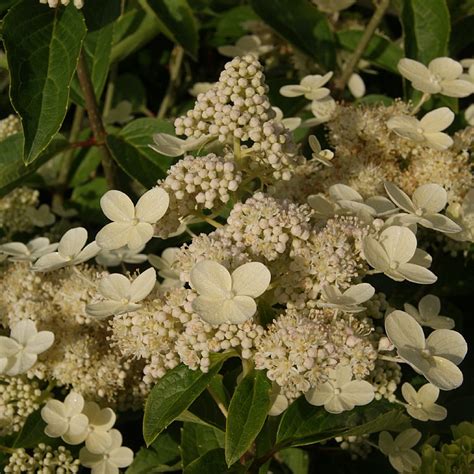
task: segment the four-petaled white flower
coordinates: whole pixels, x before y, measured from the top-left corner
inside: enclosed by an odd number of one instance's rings
[[[113,429],[109,431],[110,439],[110,443],[100,452],[91,452],[86,446],[81,449],[79,454],[79,458],[82,465],[91,469],[91,474],[119,474],[119,468],[123,468],[129,466],[133,461],[133,452],[131,449],[122,446],[122,436],[118,430]]]
[[[322,123],[329,121],[333,115],[336,109],[336,101],[329,95],[321,99],[313,100],[310,106],[310,109],[314,117],[306,120],[303,122],[302,126],[307,127],[311,127],[316,126]]]
[[[280,94],[286,97],[298,97],[304,95],[305,98],[312,101],[322,99],[326,97],[330,94],[330,90],[324,86],[331,78],[334,73],[329,72],[323,76],[319,75],[308,75],[303,78],[298,85],[286,85],[280,88]]]
[[[451,97],[466,97],[474,92],[474,85],[468,81],[459,78],[463,72],[463,67],[459,62],[447,57],[439,57],[431,61],[427,67],[421,63],[411,59],[405,58],[401,59],[398,64],[398,69],[401,74],[411,82],[414,88],[428,94],[435,94],[439,93]]]
[[[64,267],[82,263],[96,256],[100,249],[95,241],[86,245],[88,234],[85,228],[80,227],[68,230],[60,240],[58,246],[57,251],[43,255],[36,261],[32,268],[35,271],[43,272],[55,270]]]
[[[43,353],[51,347],[54,341],[54,334],[49,331],[37,331],[36,325],[32,320],[26,319],[18,322],[11,326],[10,337],[0,336],[0,374],[5,374],[10,376],[14,376],[27,372],[36,362],[39,354]]]
[[[334,154],[331,150],[327,149],[322,150],[321,144],[315,135],[310,135],[308,139],[309,144],[312,151],[312,158],[326,166],[331,167],[333,166],[331,162],[334,156]]]
[[[145,262],[147,259],[147,255],[139,253],[144,249],[144,245],[132,250],[125,246],[118,249],[113,250],[109,250],[101,249],[96,258],[96,262],[100,265],[107,267],[112,267],[120,265],[121,263],[138,264]]]
[[[269,52],[273,49],[273,45],[263,45],[260,38],[255,35],[245,35],[237,40],[236,45],[226,45],[218,47],[218,52],[222,55],[228,57],[244,56],[250,54],[252,54],[258,57],[265,54]]]
[[[450,219],[440,213],[445,207],[447,203],[447,194],[444,188],[437,184],[425,184],[418,187],[413,193],[411,198],[393,183],[385,182],[384,184],[388,195],[395,204],[407,213],[397,214],[391,217],[388,223],[392,222],[404,224],[412,224],[416,223],[428,228],[447,233],[456,233],[462,230],[460,226]]]
[[[10,261],[28,261],[33,262],[43,255],[51,253],[55,251],[59,244],[57,243],[50,243],[49,239],[44,237],[41,237],[30,240],[26,245],[21,242],[11,242],[1,245],[0,246],[0,253],[3,253],[8,256]]]
[[[374,295],[375,291],[374,287],[367,283],[363,283],[352,286],[342,293],[336,286],[327,285],[323,286],[321,293],[325,301],[318,301],[318,306],[333,308],[348,313],[355,313],[363,311],[366,308],[359,304],[366,302]]]
[[[433,329],[452,329],[456,323],[450,318],[439,314],[440,312],[441,304],[439,298],[433,295],[425,295],[419,302],[418,309],[407,303],[404,306],[405,311],[413,317],[420,325],[429,327]]]
[[[212,137],[208,135],[204,135],[198,138],[190,137],[186,139],[181,139],[172,135],[164,133],[157,133],[153,135],[154,144],[149,145],[150,148],[163,155],[171,157],[177,157],[199,148],[208,142],[212,140]]]
[[[108,191],[102,197],[100,201],[101,207],[105,215],[113,222],[108,224],[100,230],[96,237],[97,244],[102,248],[109,250],[117,249],[127,245],[132,250],[140,248],[152,238],[154,233],[154,224],[163,217],[167,210],[169,205],[169,196],[167,192],[157,186],[142,195],[135,206],[131,200],[125,193],[115,190]]]
[[[453,143],[452,138],[447,134],[441,131],[450,126],[454,119],[455,115],[448,107],[442,107],[437,109],[430,111],[419,120],[415,117],[406,115],[397,116],[393,117],[387,121],[388,128],[401,137],[408,139],[421,144],[425,144],[437,150],[447,150]]]
[[[283,124],[289,131],[293,131],[301,125],[302,119],[299,117],[289,117],[285,118],[281,109],[277,107],[272,107],[272,108],[276,115],[275,116],[274,120]]]
[[[241,265],[230,274],[224,266],[214,261],[206,260],[197,263],[191,270],[190,279],[191,286],[198,292],[199,296],[192,301],[193,308],[203,320],[213,325],[225,323],[240,324],[251,318],[258,309],[254,299],[264,293],[270,284],[271,274],[267,267],[261,263],[252,262]]]
[[[110,445],[111,441],[109,431],[115,423],[116,419],[116,415],[111,408],[107,408],[101,409],[97,403],[93,402],[86,402],[83,409],[83,414],[87,416],[88,420],[87,436],[86,434],[85,444],[88,450],[93,453],[101,453]]]
[[[339,365],[336,369],[332,369],[329,374],[329,379],[325,383],[317,385],[305,394],[306,399],[311,405],[320,406],[324,405],[326,411],[337,414],[346,411],[351,410],[356,406],[366,405],[374,399],[374,388],[369,382],[360,380],[352,380],[352,370],[350,366],[346,365]]]
[[[462,335],[455,331],[446,329],[439,329],[434,331],[425,339],[423,329],[413,317],[403,311],[395,310],[387,316],[385,322],[385,330],[387,335],[396,348],[399,356],[417,372],[421,374],[431,383],[442,390],[451,390],[461,386],[463,379],[463,374],[457,366],[461,363],[467,353],[467,344]]]
[[[163,280],[161,286],[165,288],[170,288],[181,287],[184,283],[180,279],[180,272],[172,267],[176,261],[176,256],[180,249],[175,247],[169,247],[162,252],[161,257],[154,255],[148,255],[148,260],[153,266],[159,270],[158,274]]]
[[[47,424],[45,430],[45,434],[50,437],[55,438],[61,437],[67,444],[76,445],[82,443],[86,438],[88,434],[88,417],[82,413],[84,406],[84,398],[78,393],[71,391],[66,397],[63,403],[55,399],[48,401],[41,411],[41,417]]]
[[[430,259],[426,258],[425,254],[417,253],[417,241],[416,237],[410,229],[400,226],[390,226],[382,231],[377,239],[371,236],[364,238],[362,246],[364,257],[369,264],[374,268],[376,272],[381,272],[396,281],[408,280],[414,283],[426,284],[430,284],[435,282],[438,278],[424,266],[430,263]]]
[[[407,403],[406,408],[409,415],[416,419],[423,421],[433,420],[434,421],[440,421],[446,418],[447,414],[447,409],[435,403],[439,395],[439,389],[435,386],[429,383],[422,386],[417,392],[413,386],[407,382],[402,385],[402,395]]]
[[[457,203],[453,203],[449,205],[446,212],[448,216],[456,221],[460,225],[461,231],[457,233],[448,235],[451,238],[458,241],[469,241],[474,242],[474,190],[472,187],[464,197],[464,198],[461,204]]]
[[[86,312],[92,316],[101,319],[113,315],[117,315],[135,311],[142,306],[137,303],[149,295],[155,286],[156,280],[156,272],[153,268],[149,268],[131,282],[127,277],[121,274],[111,274],[105,277],[100,281],[98,289],[100,294],[106,299],[103,301],[86,305]]]
[[[411,449],[418,443],[421,438],[421,434],[417,429],[410,428],[397,435],[395,439],[386,431],[380,432],[378,445],[382,453],[388,456],[390,463],[396,471],[401,473],[406,472],[412,472],[421,466],[421,459],[418,453]]]

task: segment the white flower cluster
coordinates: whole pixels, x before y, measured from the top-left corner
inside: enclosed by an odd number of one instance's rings
[[[3,141],[4,139],[21,131],[21,124],[20,120],[17,116],[12,114],[7,117],[7,118],[0,120],[0,141]]]

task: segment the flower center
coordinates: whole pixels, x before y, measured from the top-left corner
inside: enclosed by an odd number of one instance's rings
[[[334,394],[337,395],[339,395],[341,393],[341,389],[339,388],[335,388],[334,390]]]

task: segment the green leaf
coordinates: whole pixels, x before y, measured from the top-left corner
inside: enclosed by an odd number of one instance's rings
[[[212,428],[219,428],[219,427],[203,419],[191,412],[187,410],[186,410],[180,414],[176,419],[176,421],[188,422],[193,423]]]
[[[242,464],[237,464],[228,469],[224,455],[224,449],[215,449],[213,450],[209,451],[188,465],[183,470],[183,474],[241,474],[246,472],[246,468]]]
[[[129,176],[135,179],[148,189],[156,184],[157,179],[164,177],[165,172],[171,163],[173,159],[159,154],[148,146],[153,143],[153,134],[160,132],[173,133],[173,126],[168,122],[160,119],[142,118],[131,122],[126,126],[117,134],[109,134],[107,138],[107,144],[115,161]]]
[[[283,461],[290,469],[293,474],[307,474],[309,471],[309,456],[307,452],[301,449],[293,448],[288,448],[279,452],[279,455]]]
[[[104,219],[100,204],[100,199],[104,193],[108,191],[108,186],[104,177],[98,177],[86,183],[75,187],[71,196],[71,201],[79,206],[79,214],[90,220],[99,223],[103,223]]]
[[[23,157],[26,163],[33,162],[47,146],[59,130],[64,119],[68,106],[70,85],[75,71],[86,29],[82,14],[71,4],[67,7],[53,9],[34,0],[22,0],[10,9],[3,22],[3,37],[11,78],[10,93],[12,104],[21,119],[24,133]]]
[[[86,182],[86,181],[90,180],[92,176],[100,164],[101,162],[101,150],[97,147],[92,147],[88,149],[80,151],[74,161],[78,161],[77,168],[73,172],[72,176],[69,183],[71,187],[75,187]]]
[[[23,140],[23,133],[18,133],[8,137],[0,142],[0,196],[4,195],[14,188],[46,162],[62,151],[66,149],[69,144],[62,136],[57,135],[49,145],[32,164],[26,165],[21,158],[22,154]]]
[[[339,414],[330,414],[321,407],[316,407],[307,403],[304,397],[299,397],[285,412],[281,420],[277,435],[277,444],[281,446],[303,446],[323,441],[339,436],[344,436],[368,434],[384,430],[397,431],[403,430],[408,421],[408,417],[403,414],[403,410],[400,406],[390,403],[385,400],[375,401],[368,405],[356,408],[350,411]]]
[[[109,69],[114,32],[114,21],[120,16],[120,3],[115,0],[103,0],[99,2],[85,2],[83,12],[88,30],[83,47],[89,72],[97,99],[101,96],[105,84]],[[74,78],[71,88],[71,94],[72,100],[81,105],[85,105],[78,79]]]
[[[250,0],[250,4],[259,16],[280,35],[309,56],[328,70],[334,69],[336,61],[336,53],[334,37],[326,16],[307,0]]]
[[[254,11],[247,5],[241,5],[220,13],[215,22],[215,31],[214,36],[211,42],[213,46],[219,46],[233,44],[241,37],[249,33],[243,26],[245,22],[258,19],[258,18]]]
[[[190,423],[184,423],[181,432],[181,448],[183,465],[186,466],[212,449],[220,448],[224,448],[224,433],[219,429],[212,427],[207,427],[200,424]]]
[[[29,415],[22,429],[16,438],[13,443],[13,448],[32,448],[37,446],[38,444],[43,443],[50,445],[53,440],[44,433],[46,425],[41,416],[41,410],[37,410]]]
[[[401,20],[404,32],[404,37],[405,55],[410,58],[415,59],[425,64],[437,57],[446,56],[450,34],[450,14],[445,0],[404,0],[401,15]]]
[[[398,73],[397,65],[399,60],[403,58],[404,54],[401,48],[383,36],[375,35],[370,39],[369,43],[364,51],[363,58],[378,66],[391,72]],[[349,51],[353,52],[356,48],[364,32],[361,30],[343,30],[338,32],[337,33],[337,38],[341,47]]]
[[[172,41],[181,45],[184,49],[193,59],[197,59],[199,40],[197,21],[187,1],[188,0],[146,0],[149,6],[156,16],[160,25],[162,32]]]
[[[182,364],[170,371],[161,379],[157,383],[151,391],[146,401],[143,425],[143,434],[146,444],[150,445],[162,431],[190,406],[193,401],[203,392],[212,379],[219,371],[226,359],[233,356],[234,352],[222,353],[211,355],[211,362],[208,373],[204,373],[199,370],[192,370]]]
[[[240,382],[235,391],[230,403],[226,426],[225,455],[228,467],[233,464],[247,451],[254,441],[264,424],[271,404],[270,394],[271,390],[271,383],[264,371],[254,371],[249,374]]]

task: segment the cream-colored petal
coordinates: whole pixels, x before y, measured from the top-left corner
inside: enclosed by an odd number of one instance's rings
[[[12,326],[10,333],[10,337],[20,344],[25,345],[28,343],[29,339],[37,334],[36,324],[32,320],[28,319],[23,319]]]
[[[374,397],[374,388],[369,382],[365,381],[358,380],[354,380],[343,386],[341,390],[341,397],[344,403],[349,404],[353,406],[360,406],[368,404],[373,401]]]
[[[225,318],[225,322],[232,324],[241,324],[253,317],[257,310],[257,306],[253,298],[246,296],[236,296],[229,300],[224,301],[222,309],[222,313]]]
[[[460,369],[453,363],[447,359],[435,356],[429,369],[423,372],[423,374],[428,381],[442,390],[452,390],[457,388],[463,383],[463,375]]]
[[[419,62],[408,58],[402,58],[398,63],[397,67],[401,75],[411,81],[424,80],[429,80],[432,75],[430,71],[426,66]]]
[[[119,468],[123,468],[129,466],[133,461],[133,457],[134,455],[132,450],[126,447],[120,447],[110,452],[110,462]]]
[[[416,406],[418,402],[418,396],[417,392],[413,386],[409,383],[404,383],[401,388],[402,393],[403,397],[407,403],[411,405]]]
[[[395,440],[395,444],[402,450],[406,450],[411,448],[415,446],[420,440],[422,436],[421,432],[413,428],[409,428],[398,434]]]
[[[412,349],[423,350],[425,347],[425,337],[422,328],[411,316],[404,312],[399,310],[395,310],[386,317],[385,322],[385,326],[386,334],[394,345],[398,348],[408,347]]]
[[[128,240],[127,245],[130,250],[135,250],[142,247],[145,244],[152,239],[154,233],[154,229],[152,225],[148,223],[143,222],[139,222],[139,223],[131,227],[128,236]]]
[[[329,189],[329,194],[333,200],[337,200],[360,201],[364,200],[359,193],[349,186],[342,184],[334,184]]]
[[[455,79],[461,75],[463,71],[462,65],[458,62],[448,57],[439,57],[434,59],[429,63],[428,68],[430,72],[444,79],[450,80]]]
[[[15,340],[5,336],[0,336],[0,358],[7,358],[12,356],[19,352],[21,350],[21,346]]]
[[[82,412],[84,405],[84,399],[81,394],[74,391],[71,391],[65,398],[64,403],[64,407],[66,416],[70,416],[79,414]]]
[[[395,184],[388,182],[384,182],[384,186],[387,193],[393,202],[400,208],[409,213],[413,213],[417,211],[412,201],[408,195],[397,186]]]
[[[58,250],[59,255],[63,257],[75,257],[79,253],[86,243],[88,234],[85,228],[80,227],[78,228],[70,229],[64,234],[59,243]]]
[[[448,134],[441,132],[425,132],[424,134],[427,144],[434,149],[442,151],[447,149],[451,147],[454,142],[452,138]]]
[[[397,271],[403,278],[414,283],[421,284],[434,284],[437,280],[437,276],[432,272],[426,268],[421,266],[410,263],[405,263],[398,266]]]
[[[232,288],[232,279],[230,274],[224,266],[214,261],[209,260],[205,260],[195,264],[190,273],[190,282],[192,287],[201,295],[211,298],[227,298]]]
[[[51,271],[66,266],[69,262],[68,258],[63,257],[57,252],[52,252],[54,253],[47,254],[40,257],[35,263],[32,268],[33,271],[44,272]]]
[[[135,303],[144,299],[150,294],[154,287],[156,283],[156,272],[154,268],[149,268],[138,276],[131,284],[130,295],[130,301]]]
[[[118,249],[128,244],[129,236],[133,226],[128,222],[113,222],[103,227],[96,235],[96,241],[99,246],[100,247],[107,250],[111,250]]]
[[[153,137],[154,144],[150,146],[153,150],[163,155],[173,157],[181,156],[184,152],[183,147],[185,140],[179,138],[165,133],[155,133]]]
[[[449,233],[447,234],[453,233],[457,233],[462,231],[462,229],[457,223],[445,216],[441,214],[427,214],[423,217],[430,223],[429,227],[440,232]]]
[[[82,250],[74,259],[73,263],[76,264],[82,263],[94,257],[98,254],[101,249],[100,248],[95,241],[94,241],[89,244],[85,246]]]
[[[394,440],[390,433],[386,431],[383,431],[379,434],[378,445],[383,454],[388,455],[393,452],[394,448],[395,448],[394,441]]]
[[[287,85],[280,88],[280,94],[283,96],[291,98],[300,96],[305,94],[307,90],[306,88],[299,85]]]
[[[120,313],[123,306],[121,302],[114,301],[110,300],[99,302],[86,305],[86,313],[91,316],[100,320],[101,319]]]
[[[135,216],[141,221],[153,224],[163,217],[169,206],[169,195],[165,190],[159,187],[154,187],[142,195],[138,201],[135,208]]]
[[[110,190],[103,195],[100,201],[101,208],[104,213],[111,221],[122,222],[130,222],[135,216],[135,208],[130,198],[123,192],[116,190]]]
[[[193,300],[192,305],[193,310],[205,321],[210,324],[213,325],[223,324],[226,320],[226,316],[223,312],[223,305],[225,300],[221,299],[211,298],[203,296],[198,296]]]
[[[367,283],[363,283],[352,286],[344,292],[344,296],[350,297],[356,304],[359,304],[368,301],[373,296],[375,292],[375,288],[371,285]]]
[[[15,376],[26,372],[36,363],[37,359],[37,355],[28,353],[29,352],[21,351],[14,356],[7,358],[7,365],[4,371],[7,375],[11,376]]]
[[[246,296],[257,297],[264,293],[270,284],[271,278],[271,274],[267,267],[263,264],[258,262],[249,262],[238,267],[232,274],[232,289],[234,294]]]
[[[305,397],[308,402],[312,405],[317,406],[322,406],[329,402],[332,397],[333,397],[334,393],[334,387],[329,383],[325,383],[318,385],[305,393]]]
[[[472,82],[461,79],[456,80],[449,80],[443,81],[441,85],[442,89],[441,94],[451,97],[460,98],[466,97],[474,93],[474,85]]]
[[[408,228],[400,226],[391,226],[387,228],[380,234],[379,241],[386,253],[389,259],[389,261],[398,264],[408,262],[413,256],[416,250],[417,244],[417,240],[414,234]]]
[[[456,331],[445,329],[439,329],[432,332],[428,337],[426,341],[426,345],[434,355],[446,358],[453,363],[457,365],[461,363],[467,352],[467,345],[466,341],[462,335]]]
[[[428,320],[435,316],[439,315],[441,307],[440,299],[434,295],[428,294],[423,297],[419,302],[418,307],[420,315],[423,320]]]
[[[29,338],[26,344],[25,349],[28,353],[35,354],[39,354],[45,351],[51,347],[54,341],[54,334],[49,331],[41,331]]]
[[[450,109],[446,107],[442,107],[437,109],[436,109],[429,112],[420,120],[420,124],[423,128],[425,132],[440,132],[444,130],[449,127],[452,123],[455,117],[454,113]]]
[[[121,301],[123,299],[127,299],[130,297],[131,289],[131,283],[129,279],[124,275],[116,273],[113,273],[101,279],[99,284],[98,289],[101,295],[108,299],[117,301]]]

